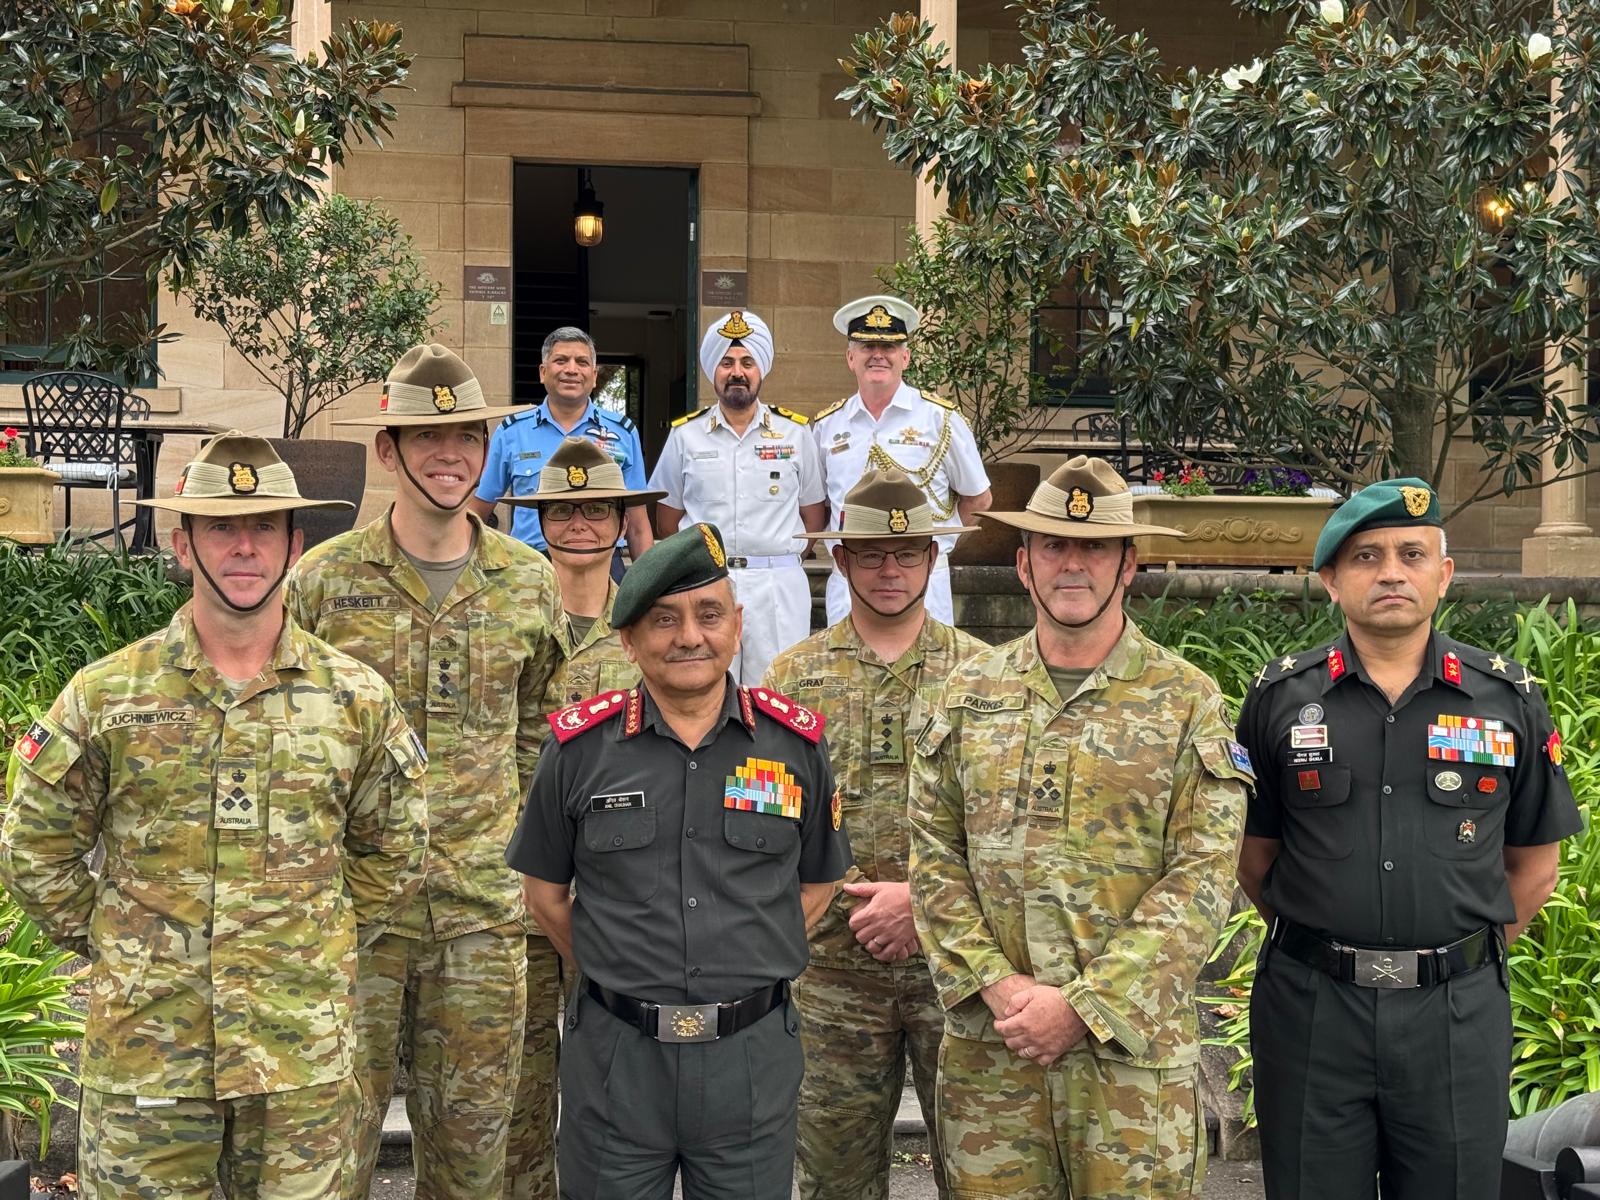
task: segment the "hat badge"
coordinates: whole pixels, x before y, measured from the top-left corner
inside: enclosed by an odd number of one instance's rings
[[[714,565],[720,569],[726,565],[726,557],[716,536],[708,525],[700,523],[698,527]]]
[[[458,401],[452,389],[447,385],[435,385],[433,389],[434,397],[434,405],[437,411],[446,413],[454,411],[457,407]]]
[[[1069,519],[1080,521],[1086,520],[1091,516],[1094,506],[1094,497],[1082,487],[1074,487],[1069,494],[1066,513]]]
[[[884,305],[878,304],[872,307],[863,319],[864,327],[871,329],[892,329],[892,318]]]
[[[567,467],[566,477],[568,485],[575,489],[581,489],[587,486],[589,475],[587,469],[580,465],[573,464]]]
[[[730,313],[729,319],[716,331],[720,336],[733,340],[738,340],[749,337],[754,333],[753,329],[745,320],[741,311],[735,310]]]
[[[1415,517],[1420,517],[1426,514],[1430,505],[1432,497],[1428,489],[1408,486],[1401,486],[1401,492],[1408,514]]]
[[[235,461],[230,464],[230,487],[235,494],[246,495],[254,494],[257,490],[259,483],[259,477],[255,467],[251,464]]]
[[[905,510],[897,508],[892,508],[889,513],[888,522],[889,531],[896,534],[902,534],[907,532],[909,528],[909,517]]]

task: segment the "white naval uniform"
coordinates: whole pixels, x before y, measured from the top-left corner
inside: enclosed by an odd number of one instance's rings
[[[958,497],[980,495],[991,487],[974,438],[964,418],[948,402],[925,399],[918,389],[902,383],[878,420],[873,418],[858,393],[818,414],[811,426],[820,455],[830,512],[830,528],[840,527],[845,496],[869,469],[869,452],[875,444],[900,468],[922,485],[918,474],[938,452],[948,422],[950,436],[931,478],[923,486],[938,524],[957,524],[955,506]],[[947,624],[954,624],[948,557],[957,537],[939,536],[940,556],[930,579],[925,602],[929,614]],[[830,626],[847,616],[851,605],[847,582],[835,567],[827,585],[827,619]]]
[[[805,532],[799,508],[825,500],[817,449],[806,427],[807,419],[757,402],[755,414],[741,437],[725,422],[719,404],[675,420],[647,487],[666,493],[662,503],[685,512],[685,521],[714,523],[721,531],[743,616],[743,638],[732,669],[740,683],[760,684],[773,657],[810,634],[811,592],[800,556],[805,544],[796,538]]]

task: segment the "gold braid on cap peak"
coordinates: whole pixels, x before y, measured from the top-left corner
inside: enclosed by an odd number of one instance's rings
[[[730,313],[728,320],[717,330],[718,335],[736,341],[752,336],[755,331],[745,320],[741,310],[735,310]]]
[[[921,468],[910,468],[896,461],[875,441],[868,450],[868,464],[881,470],[897,470],[905,474],[928,497],[934,519],[938,521],[949,519],[957,506],[957,498],[953,490],[947,492],[943,502],[934,501],[931,494],[932,484],[951,444],[952,435],[949,413],[943,420],[939,439],[926,462]]]

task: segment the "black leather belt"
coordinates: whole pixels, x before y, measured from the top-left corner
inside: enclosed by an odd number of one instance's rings
[[[1448,945],[1429,948],[1360,947],[1325,938],[1301,926],[1280,918],[1274,923],[1270,943],[1285,954],[1340,981],[1362,987],[1390,989],[1428,987],[1481,968],[1495,961],[1500,941],[1489,926]]]
[[[614,992],[589,979],[587,993],[615,1016],[635,1026],[645,1035],[664,1043],[694,1043],[711,1041],[734,1034],[760,1020],[785,1002],[790,988],[787,981],[780,981],[734,1002],[691,1005],[664,1005],[642,1001]]]

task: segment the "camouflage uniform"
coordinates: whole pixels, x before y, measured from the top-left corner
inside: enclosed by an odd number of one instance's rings
[[[431,608],[427,586],[397,545],[387,516],[309,550],[290,576],[287,595],[291,610],[329,641],[376,668],[388,680],[428,749],[427,795],[432,836],[422,891],[416,901],[363,957],[358,1000],[362,1118],[358,1134],[360,1195],[370,1186],[398,1050],[408,1060],[410,1116],[419,1195],[478,1199],[501,1192],[508,1127],[522,1046],[526,1007],[525,925],[519,878],[502,862],[542,738],[541,702],[557,657],[557,588],[552,570],[540,554],[472,518],[476,540],[472,557],[438,609]]]
[[[1129,620],[1114,649],[1063,705],[1031,634],[968,659],[955,671],[916,738],[911,798],[911,877],[918,928],[947,1021],[939,1068],[939,1120],[953,1195],[1090,1200],[1194,1194],[1203,1176],[1204,1151],[1195,1073],[1199,1051],[1193,984],[1230,908],[1248,772],[1237,764],[1217,688],[1203,673],[1146,639]],[[1085,1040],[1047,1068],[1009,1051],[979,990],[1019,971],[1060,989],[1090,1030]]]
[[[560,956],[529,918],[528,924],[527,1026],[507,1151],[504,1195],[507,1200],[556,1200],[555,1147],[559,1059],[559,1017],[562,1005],[563,977]],[[630,662],[608,620],[616,588],[611,584],[603,612],[580,642],[573,644],[566,620],[558,622],[557,634],[563,660],[552,675],[541,707],[544,714],[602,692],[631,687],[640,679],[636,666]]]
[[[81,1059],[80,1190],[86,1196],[164,1195],[209,1200],[220,1169],[234,1196],[329,1197],[339,1196],[345,1172],[358,940],[366,942],[409,901],[420,883],[426,835],[422,755],[393,697],[378,675],[287,622],[267,668],[236,693],[205,658],[187,605],[166,628],[80,671],[17,748],[21,765],[0,848],[0,880],[52,939],[89,957],[89,1006]],[[96,879],[84,860],[99,840],[105,865]]]
[[[800,1093],[797,1174],[801,1195],[809,1200],[881,1200],[886,1196],[893,1132],[909,1050],[916,1089],[927,1122],[940,1195],[947,1195],[935,1121],[934,1084],[943,1019],[925,959],[919,954],[894,965],[877,961],[855,938],[847,919],[861,901],[841,891],[810,933],[810,965],[794,986],[801,1017],[806,1070]],[[894,664],[884,663],[861,639],[850,617],[781,653],[768,672],[766,685],[826,714],[831,755],[856,864],[845,881],[903,882],[907,877],[908,827],[906,815],[911,751],[905,724],[915,705],[932,699],[959,662],[984,648],[984,643],[928,616],[914,644]]]

